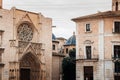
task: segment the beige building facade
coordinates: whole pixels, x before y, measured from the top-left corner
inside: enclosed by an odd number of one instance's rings
[[[2,0],[0,0],[0,80],[52,80],[52,39],[52,19],[50,18],[44,17],[41,13],[37,13],[23,10],[18,9],[14,7],[13,8],[9,10],[5,9],[2,8]]]
[[[55,38],[57,37],[53,34],[52,35],[52,80],[62,80],[63,73],[62,72],[62,62],[64,58],[69,56],[69,51],[77,48],[75,47],[76,43],[76,40],[75,31],[72,36],[68,39],[62,38],[64,37],[59,37]]]
[[[70,38],[69,37],[64,45],[64,53],[67,57],[69,54],[70,49],[71,50],[75,50],[76,48],[76,36],[74,31],[73,34]]]
[[[64,43],[65,45],[66,39],[61,37],[60,38],[56,38],[54,34],[52,34],[52,80],[62,80],[62,61],[65,56],[64,51],[64,45],[63,47]]]
[[[77,58],[76,65],[76,80],[119,80],[120,78],[120,74],[119,76],[120,70],[120,64],[119,60],[120,56],[120,33],[120,10],[119,5],[120,7],[120,0],[112,0],[112,11],[100,12],[99,12],[95,14],[84,16],[72,19],[76,24],[77,25],[76,28],[76,60]]]

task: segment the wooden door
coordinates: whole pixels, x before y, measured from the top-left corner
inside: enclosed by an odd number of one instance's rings
[[[30,80],[30,69],[26,69],[22,68],[20,70],[20,80]]]
[[[93,77],[93,66],[85,66],[84,69],[84,80],[94,80]]]

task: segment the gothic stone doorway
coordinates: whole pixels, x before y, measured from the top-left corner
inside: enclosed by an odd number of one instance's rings
[[[84,66],[84,80],[94,80],[93,77],[93,66]]]
[[[20,80],[40,80],[40,63],[37,57],[31,53],[26,53],[28,54],[24,55],[20,61]]]
[[[21,68],[20,71],[20,80],[30,80],[30,69],[25,68]]]

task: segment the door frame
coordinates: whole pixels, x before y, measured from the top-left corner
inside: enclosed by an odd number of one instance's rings
[[[84,76],[84,80],[86,80],[85,78],[88,77],[88,79],[87,80],[94,80],[94,73],[93,66],[84,66]],[[90,69],[90,70],[89,71],[89,69]],[[90,79],[91,78],[93,79]]]
[[[22,77],[21,72],[21,70],[29,70],[29,80],[30,80],[31,72],[31,68],[29,67],[21,67],[20,70],[20,80],[21,80],[21,75]]]

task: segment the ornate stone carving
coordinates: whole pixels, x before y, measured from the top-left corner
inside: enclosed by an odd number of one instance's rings
[[[27,46],[28,46],[29,42],[19,41],[18,45],[19,53],[23,53],[23,52]]]
[[[95,42],[90,40],[86,40],[85,39],[84,44],[93,44]]]
[[[18,45],[19,43],[18,47],[19,53],[23,53],[24,51],[29,52],[31,52],[31,49],[28,48],[31,47],[36,54],[37,55],[41,54],[43,50],[42,49],[42,43],[35,43],[29,42],[19,41]]]
[[[33,37],[33,31],[30,25],[26,23],[24,23],[19,26],[17,31],[18,35],[18,39],[22,41],[31,41]]]

